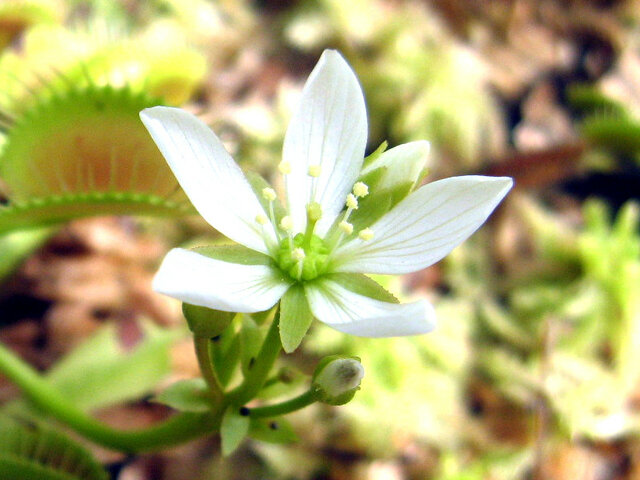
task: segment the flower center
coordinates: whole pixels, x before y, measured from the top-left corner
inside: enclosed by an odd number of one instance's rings
[[[303,280],[307,281],[316,278],[326,272],[328,263],[328,255],[329,251],[324,241],[316,235],[309,236],[299,233],[292,238],[285,238],[281,241],[279,246],[276,260],[280,268],[285,272],[293,279],[298,281]]]
[[[348,222],[351,213],[359,208],[358,198],[365,197],[369,193],[367,185],[359,181],[353,185],[353,190],[346,197],[344,214],[338,224],[339,231],[336,236],[330,235],[331,239],[323,239],[314,233],[316,225],[321,218],[323,214],[321,205],[312,199],[306,206],[307,221],[305,231],[294,236],[292,232],[293,224],[291,217],[286,215],[276,222],[274,203],[277,197],[275,190],[269,187],[263,188],[261,193],[264,200],[268,201],[268,217],[264,214],[257,215],[255,221],[264,228],[268,223],[274,227],[278,244],[268,246],[272,257],[280,268],[284,272],[296,281],[307,281],[312,280],[325,273],[330,262],[331,252],[337,248],[345,237],[350,237],[354,232],[354,226]],[[369,228],[365,228],[357,234],[361,241],[369,241],[374,236],[374,232]],[[309,167],[308,175],[313,178],[319,177],[321,171],[320,166],[314,165]],[[291,170],[291,166],[283,161],[279,166],[279,170],[284,174],[286,184],[288,174]],[[315,198],[314,192],[311,198]]]

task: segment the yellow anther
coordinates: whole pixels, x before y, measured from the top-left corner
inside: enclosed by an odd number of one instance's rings
[[[358,208],[358,201],[355,195],[351,193],[349,193],[346,198],[346,206],[350,209],[354,210]]]
[[[365,183],[361,182],[358,182],[354,184],[353,190],[353,194],[357,197],[365,197],[369,192],[368,187]]]
[[[372,239],[374,235],[374,231],[369,228],[364,228],[366,229],[361,230],[358,235],[361,240],[367,241]]]
[[[310,165],[308,169],[308,175],[312,177],[318,177],[321,173],[321,169],[320,165]]]
[[[293,249],[292,253],[291,254],[293,260],[299,261],[303,260],[306,256],[305,252],[303,248],[298,247],[298,248]]]
[[[287,232],[291,230],[293,226],[290,216],[285,216],[281,219],[280,224],[280,228],[285,231],[287,231]]]
[[[263,187],[262,194],[263,198],[270,202],[275,200],[277,197],[276,193],[274,189],[269,187],[265,187],[264,189]]]
[[[258,214],[255,219],[257,223],[261,224],[259,225],[264,225],[268,223],[269,219],[263,214]]]
[[[291,173],[291,165],[289,162],[283,161],[279,164],[278,168],[281,174],[286,175]]]
[[[312,202],[307,205],[307,217],[310,222],[317,222],[321,218],[322,214],[322,209],[320,204],[316,202]]]
[[[352,224],[345,221],[341,221],[339,224],[339,227],[345,234],[350,235],[353,233],[354,228]]]

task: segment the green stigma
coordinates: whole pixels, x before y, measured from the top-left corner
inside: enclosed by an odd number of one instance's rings
[[[281,241],[278,251],[277,260],[279,267],[293,279],[298,281],[303,280],[307,281],[316,278],[326,272],[328,261],[328,249],[323,240],[315,235],[311,235],[309,241],[305,241],[306,237],[302,234],[298,234],[292,239],[287,237]],[[301,250],[305,252],[301,256]]]

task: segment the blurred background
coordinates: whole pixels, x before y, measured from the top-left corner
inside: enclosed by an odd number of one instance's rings
[[[355,0],[217,1],[195,0],[3,0],[0,4],[0,248],[0,340],[57,383],[76,404],[118,427],[145,426],[169,415],[168,409],[148,401],[149,395],[176,379],[198,376],[197,363],[184,327],[179,304],[152,292],[149,283],[164,254],[173,246],[213,243],[218,240],[206,223],[195,214],[137,119],[137,111],[152,104],[178,105],[199,115],[220,136],[236,161],[274,181],[284,133],[306,78],[325,47],[339,49],[356,72],[365,91],[369,120],[369,153],[386,140],[392,146],[421,138],[432,142],[427,181],[462,173],[514,176],[516,187],[480,231],[439,264],[407,277],[378,279],[404,300],[424,296],[436,305],[440,327],[430,335],[397,339],[361,339],[340,334],[316,322],[302,347],[283,362],[308,374],[321,356],[338,353],[360,355],[367,372],[360,391],[346,407],[312,407],[288,417],[299,441],[284,446],[249,441],[229,459],[220,459],[218,439],[205,439],[160,453],[129,457],[93,449],[119,480],[167,479],[436,480],[616,480],[640,478],[640,250],[638,197],[640,190],[640,3],[636,0]],[[0,402],[10,404],[20,395],[16,388],[0,377]],[[96,384],[97,372],[109,372],[112,382]]]

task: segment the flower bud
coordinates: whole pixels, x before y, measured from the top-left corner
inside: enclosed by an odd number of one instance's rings
[[[221,334],[233,320],[235,314],[231,312],[227,312],[210,309],[206,307],[198,306],[186,303],[182,303],[182,308],[183,314],[187,321],[189,327],[195,336],[200,337],[214,337]]]
[[[325,357],[318,365],[314,373],[312,382],[314,387],[319,394],[319,401],[332,405],[342,405],[348,403],[353,397],[360,386],[361,381],[364,375],[364,369],[358,357],[346,357],[337,355],[333,356]]]

